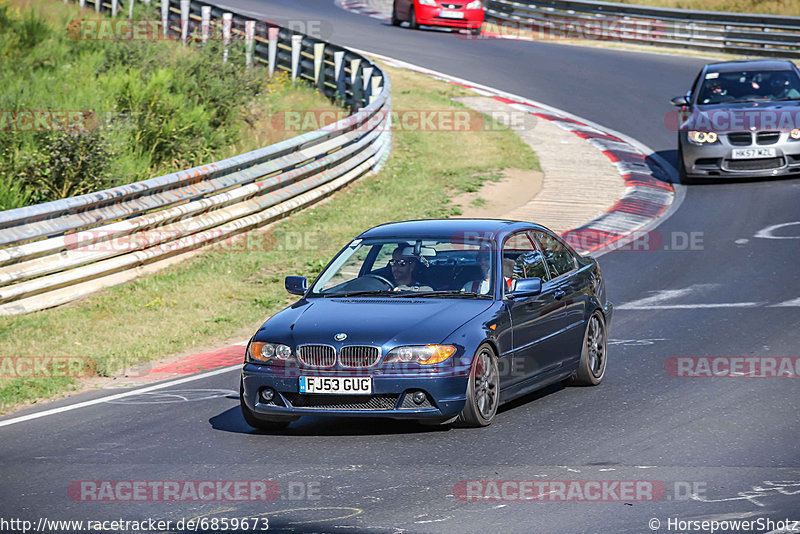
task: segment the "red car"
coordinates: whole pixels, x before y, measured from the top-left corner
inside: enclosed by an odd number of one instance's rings
[[[475,35],[479,35],[484,18],[484,10],[481,0],[454,0],[450,1],[430,0],[394,0],[392,16],[392,24],[398,26],[403,22],[409,22],[411,28],[416,29],[421,25],[438,26],[469,30]]]

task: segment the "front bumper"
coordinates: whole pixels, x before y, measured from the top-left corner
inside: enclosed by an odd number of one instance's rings
[[[287,376],[275,371],[268,366],[246,363],[242,368],[243,401],[254,414],[269,417],[293,417],[307,415],[362,417],[385,417],[399,419],[444,419],[456,416],[462,411],[465,403],[469,369],[450,369],[445,373],[409,375],[389,375],[371,374],[373,395],[325,395],[321,394],[303,395],[299,394],[299,376]],[[261,390],[268,387],[274,389],[278,394],[268,403],[260,396]],[[348,373],[338,372],[328,374],[310,370],[299,374],[318,376],[348,376]],[[422,390],[427,398],[422,404],[413,403],[412,392]],[[367,376],[363,373],[351,376]]]
[[[447,8],[419,5],[416,10],[417,23],[421,25],[469,29],[476,29],[481,27],[484,20],[484,13],[482,9],[461,9],[453,11],[459,11],[465,15],[463,19],[443,17],[440,16],[441,11]]]
[[[767,145],[754,144],[748,145],[734,145],[730,143],[726,134],[720,134],[717,142],[713,144],[696,145],[688,141],[688,133],[682,132],[678,138],[682,151],[684,168],[687,177],[695,179],[702,178],[733,178],[774,177],[792,175],[800,176],[800,140],[789,140],[788,133],[783,132],[778,142]],[[775,158],[739,159],[732,159],[733,150],[744,148],[774,148]]]

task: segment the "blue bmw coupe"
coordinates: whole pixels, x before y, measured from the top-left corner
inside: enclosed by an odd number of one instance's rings
[[[457,421],[465,426],[485,426],[492,422],[500,404],[560,380],[575,385],[598,385],[606,371],[608,330],[613,307],[606,299],[604,280],[596,259],[580,255],[548,229],[532,223],[503,220],[446,219],[400,222],[381,225],[362,233],[341,250],[310,285],[303,276],[286,277],[286,290],[302,298],[266,321],[249,341],[241,377],[241,408],[246,422],[257,429],[280,429],[303,415],[391,417],[443,424]]]

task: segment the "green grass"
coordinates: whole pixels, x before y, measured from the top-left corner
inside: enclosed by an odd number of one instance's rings
[[[505,168],[540,170],[536,156],[513,132],[496,124],[488,131],[451,132],[395,131],[392,155],[379,175],[365,177],[323,202],[298,213],[248,237],[248,252],[207,252],[154,275],[147,276],[62,307],[26,315],[0,318],[0,355],[27,356],[53,355],[91,358],[96,362],[99,375],[107,375],[141,362],[249,337],[263,320],[292,301],[283,288],[283,277],[291,273],[314,277],[331,257],[358,232],[387,221],[451,216],[457,213],[449,198],[497,176]],[[405,71],[387,68],[392,80],[394,110],[461,110],[465,107],[450,98],[469,94],[463,89]],[[14,379],[0,381],[0,410],[70,388],[70,384],[47,379]]]
[[[82,18],[95,23],[102,15],[54,0],[0,0],[0,129],[8,123],[9,113],[34,110],[83,113],[88,131],[0,131],[0,210],[83,194],[172,172],[247,151],[299,134],[270,127],[271,116],[282,109],[337,109],[308,85],[292,86],[285,74],[268,81],[263,69],[244,69],[244,44],[238,40],[231,48],[228,63],[222,63],[221,42],[211,41],[204,46],[186,47],[175,41],[79,39]],[[138,6],[134,18],[157,19],[158,3]]]
[[[621,0],[616,0],[621,3],[653,6],[679,9],[751,13],[784,15],[787,16],[800,16],[800,3],[795,0]]]

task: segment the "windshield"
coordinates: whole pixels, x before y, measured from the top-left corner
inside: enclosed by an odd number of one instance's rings
[[[315,282],[309,296],[316,297],[367,295],[371,294],[392,297],[416,296],[421,297],[492,298],[494,283],[494,258],[491,241],[471,238],[467,239],[444,236],[422,238],[356,239],[341,252]]]
[[[788,100],[800,99],[800,78],[794,70],[784,70],[723,72],[707,72],[696,101],[700,104],[715,104],[733,102]]]

